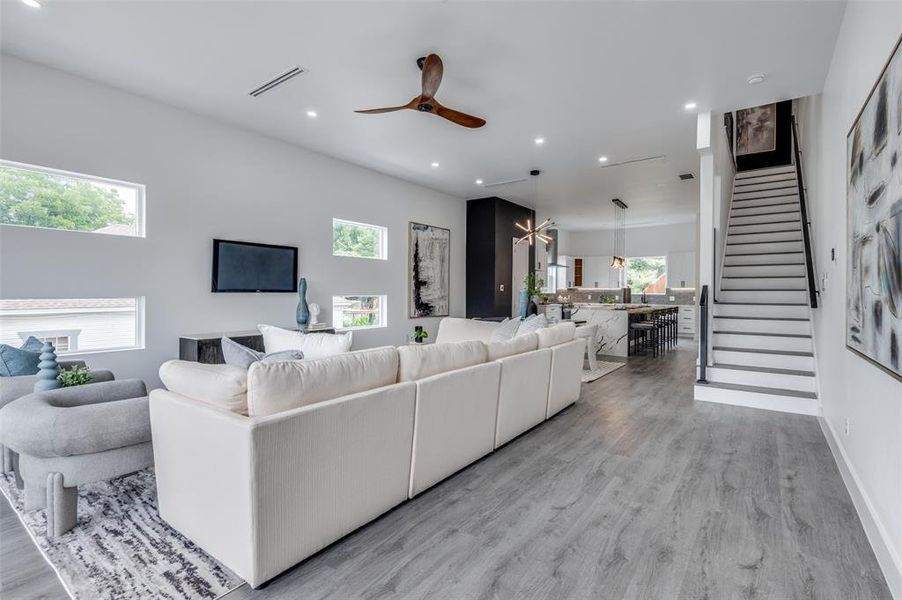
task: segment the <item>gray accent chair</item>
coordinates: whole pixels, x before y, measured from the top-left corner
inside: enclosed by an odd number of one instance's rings
[[[0,410],[14,400],[32,393],[37,379],[36,375],[28,375],[26,376],[0,377]],[[16,459],[15,455],[2,445],[0,445],[0,457],[2,461],[0,465],[3,473],[14,471]],[[113,372],[106,370],[91,370],[92,379],[90,384],[114,380]],[[60,369],[69,368],[76,366],[86,366],[85,361],[59,361]],[[21,481],[17,473],[17,480],[21,485]]]
[[[51,537],[61,535],[74,527],[77,521],[77,485],[116,478],[152,466],[153,460],[147,390],[141,380],[119,380],[33,393],[20,398],[0,409],[0,441],[18,455],[18,471],[24,480],[26,510],[45,508],[47,517],[47,534]]]

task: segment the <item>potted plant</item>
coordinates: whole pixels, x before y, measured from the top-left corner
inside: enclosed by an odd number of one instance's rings
[[[78,365],[75,366],[61,370],[57,378],[61,387],[67,387],[83,385],[88,383],[93,379],[87,367]]]
[[[538,309],[535,301],[542,292],[545,284],[545,281],[541,278],[536,276],[535,272],[530,272],[524,279],[525,288],[529,299],[528,314],[532,315],[537,314]]]
[[[428,337],[428,332],[425,331],[422,326],[415,326],[415,330],[413,336],[414,341],[417,343],[423,343]]]

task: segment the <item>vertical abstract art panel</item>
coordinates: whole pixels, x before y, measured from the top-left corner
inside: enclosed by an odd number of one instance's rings
[[[774,151],[776,147],[776,136],[777,104],[769,104],[751,108],[736,110],[737,121],[736,156]]]
[[[846,302],[847,346],[902,380],[902,358],[899,351],[902,340],[902,54],[900,40],[847,136],[847,293]]]
[[[411,318],[449,315],[450,295],[450,230],[423,224],[409,222],[409,244],[408,249],[409,259],[408,314]]]

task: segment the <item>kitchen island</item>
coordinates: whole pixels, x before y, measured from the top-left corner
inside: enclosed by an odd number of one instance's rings
[[[572,319],[586,320],[587,326],[598,325],[595,340],[595,353],[621,357],[627,357],[629,353],[629,327],[630,321],[646,316],[650,317],[656,313],[671,310],[674,306],[667,305],[579,303],[573,305]]]

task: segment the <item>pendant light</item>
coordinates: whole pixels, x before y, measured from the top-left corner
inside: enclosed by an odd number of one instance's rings
[[[612,237],[613,243],[611,268],[618,269],[624,269],[626,265],[624,255],[625,257],[626,213],[627,205],[619,199],[614,198],[612,201],[614,208],[614,223],[615,225]]]
[[[526,233],[516,241],[516,245],[524,241],[528,241],[529,245],[533,245],[534,239],[538,239],[546,244],[552,243],[552,238],[540,232],[549,227],[553,226],[554,223],[549,217],[539,225],[533,227],[530,219],[527,219],[525,226],[517,221],[514,225]],[[540,170],[533,170],[529,172],[532,177],[533,197],[533,204],[537,205],[537,178],[540,173]]]

